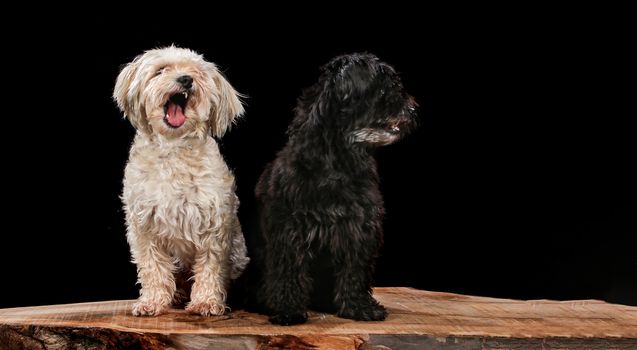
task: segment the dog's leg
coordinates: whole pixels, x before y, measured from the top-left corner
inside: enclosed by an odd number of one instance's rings
[[[372,297],[371,285],[374,261],[377,246],[372,244],[354,244],[357,242],[347,242],[343,241],[341,246],[333,252],[336,258],[335,268],[336,280],[335,302],[338,309],[337,315],[340,317],[363,321],[373,321],[384,320],[387,316],[387,310]]]
[[[133,307],[133,315],[138,316],[154,316],[161,313],[170,306],[176,288],[173,274],[174,268],[173,260],[168,253],[161,249],[159,245],[155,244],[149,239],[136,235],[130,235],[136,237],[134,244],[135,249],[132,249],[133,260],[137,266],[139,283],[141,283],[140,297]]]
[[[270,322],[282,325],[291,325],[304,323],[307,319],[307,307],[312,283],[309,273],[310,256],[301,249],[305,243],[295,244],[294,234],[287,234],[283,233],[266,245],[266,272],[265,276],[266,286],[265,292],[266,296],[266,303],[271,315]]]
[[[212,233],[208,234],[210,241],[198,248],[193,268],[194,278],[191,294],[191,300],[186,309],[188,312],[205,316],[218,315],[224,314],[226,307],[225,303],[227,286],[229,277],[229,254],[229,247],[227,242],[222,243],[228,236],[229,232],[225,232],[220,234]]]
[[[250,259],[247,255],[247,249],[244,236],[241,229],[237,216],[235,214],[231,220],[231,224],[229,228],[232,236],[231,252],[229,257],[231,264],[230,278],[234,280],[240,276],[247,266],[250,260]]]
[[[386,309],[373,298],[370,284],[371,280],[371,261],[357,254],[345,254],[346,260],[340,264],[340,272],[337,267],[336,278],[336,293],[335,300],[338,310],[337,316],[362,321],[371,321],[384,320],[387,315]]]

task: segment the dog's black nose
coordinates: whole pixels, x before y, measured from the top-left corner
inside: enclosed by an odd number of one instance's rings
[[[191,76],[187,75],[183,75],[177,78],[177,82],[181,84],[184,88],[189,89],[192,87],[193,80]]]

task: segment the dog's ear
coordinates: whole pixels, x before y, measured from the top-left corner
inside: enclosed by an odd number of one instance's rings
[[[140,66],[141,56],[139,56],[126,65],[121,71],[117,78],[113,94],[113,96],[120,110],[124,113],[124,117],[128,118],[132,125],[138,130],[148,132],[148,125],[142,113],[144,112],[140,98],[141,82],[136,78],[138,70]]]
[[[221,137],[231,126],[234,120],[245,112],[240,97],[244,97],[235,90],[220,72],[219,72],[214,64],[210,63],[208,68],[216,87],[216,92],[212,95],[213,101],[209,122],[212,135],[216,137]]]

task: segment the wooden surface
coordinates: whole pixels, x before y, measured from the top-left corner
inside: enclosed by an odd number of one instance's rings
[[[115,301],[7,309],[0,309],[0,349],[65,349],[61,344],[74,343],[73,349],[110,349],[127,348],[152,349],[427,349],[637,349],[637,307],[612,304],[594,300],[566,301],[561,302],[544,300],[524,301],[466,296],[454,294],[423,291],[409,288],[376,288],[375,297],[388,308],[390,315],[385,322],[357,322],[324,314],[312,313],[308,324],[290,327],[270,325],[265,316],[238,310],[227,315],[216,317],[205,317],[187,314],[182,310],[172,310],[166,314],[151,318],[133,317],[130,312],[133,301]]]

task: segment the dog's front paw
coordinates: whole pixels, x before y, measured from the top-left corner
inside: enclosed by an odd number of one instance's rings
[[[199,314],[203,316],[209,316],[222,315],[225,313],[226,307],[223,303],[221,303],[210,301],[205,301],[203,302],[192,302],[187,305],[185,309],[188,312],[194,314]]]
[[[380,321],[385,320],[388,314],[385,308],[381,305],[377,303],[365,303],[364,305],[356,304],[345,308],[337,314],[339,317],[351,319],[359,321]]]
[[[138,300],[133,306],[132,312],[134,316],[156,316],[164,312],[170,305],[163,303],[154,301],[144,300]]]
[[[305,323],[308,317],[306,312],[287,312],[285,313],[280,313],[272,315],[269,319],[271,323],[280,325],[287,326]]]

